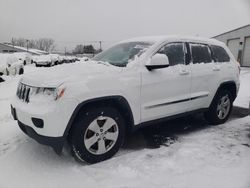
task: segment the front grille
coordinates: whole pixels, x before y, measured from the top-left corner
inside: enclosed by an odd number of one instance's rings
[[[17,92],[16,94],[19,99],[27,103],[29,103],[29,99],[31,91],[32,91],[32,87],[24,84],[22,83],[20,83],[18,87]]]

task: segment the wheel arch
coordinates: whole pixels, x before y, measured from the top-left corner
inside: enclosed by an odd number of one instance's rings
[[[83,110],[95,105],[104,106],[110,106],[115,108],[118,109],[118,110],[125,119],[126,125],[126,132],[128,133],[132,131],[133,130],[134,120],[133,114],[130,106],[127,100],[122,96],[108,96],[104,97],[101,97],[87,100],[82,102],[78,104],[73,113],[68,123],[63,136],[66,140],[68,136],[73,125],[77,118]]]
[[[221,83],[217,90],[215,95],[214,98],[218,93],[219,91],[225,89],[223,90],[227,90],[232,94],[233,100],[234,101],[237,96],[237,90],[236,83],[233,81],[227,81],[222,83]]]

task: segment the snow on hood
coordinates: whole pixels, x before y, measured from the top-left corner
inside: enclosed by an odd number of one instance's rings
[[[90,62],[80,62],[76,63],[59,65],[54,67],[48,68],[39,68],[35,71],[24,75],[21,79],[21,82],[28,85],[32,86],[41,87],[57,87],[66,82],[71,82],[83,80],[86,80],[87,76],[100,75],[104,75],[113,71],[120,71],[123,69],[122,68],[104,64],[99,63],[92,61],[88,61]]]

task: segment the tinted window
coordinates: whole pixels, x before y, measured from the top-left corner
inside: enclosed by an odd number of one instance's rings
[[[184,44],[182,43],[171,43],[169,44],[168,44],[160,49],[158,53],[165,54],[168,56],[170,66],[173,66],[179,64],[185,64],[185,59]]]
[[[219,46],[211,45],[211,50],[212,48],[213,55],[215,62],[226,62],[230,61],[230,57],[229,56],[225,50],[225,49]]]
[[[207,45],[199,44],[190,44],[191,50],[192,55],[193,63],[208,63],[212,61],[210,51],[208,46]]]

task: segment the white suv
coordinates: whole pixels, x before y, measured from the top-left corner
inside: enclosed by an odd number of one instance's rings
[[[225,45],[217,40],[185,37],[147,37],[127,40],[119,43],[98,55],[90,61],[83,64],[79,63],[66,65],[24,75],[19,84],[16,95],[11,106],[12,116],[17,120],[20,127],[25,133],[40,143],[52,146],[56,152],[60,153],[66,140],[71,144],[73,156],[79,161],[85,161],[89,163],[94,163],[105,160],[113,156],[121,146],[127,133],[146,125],[191,113],[204,112],[206,119],[212,124],[222,124],[228,119],[239,88],[239,77],[240,69],[232,54]]]

